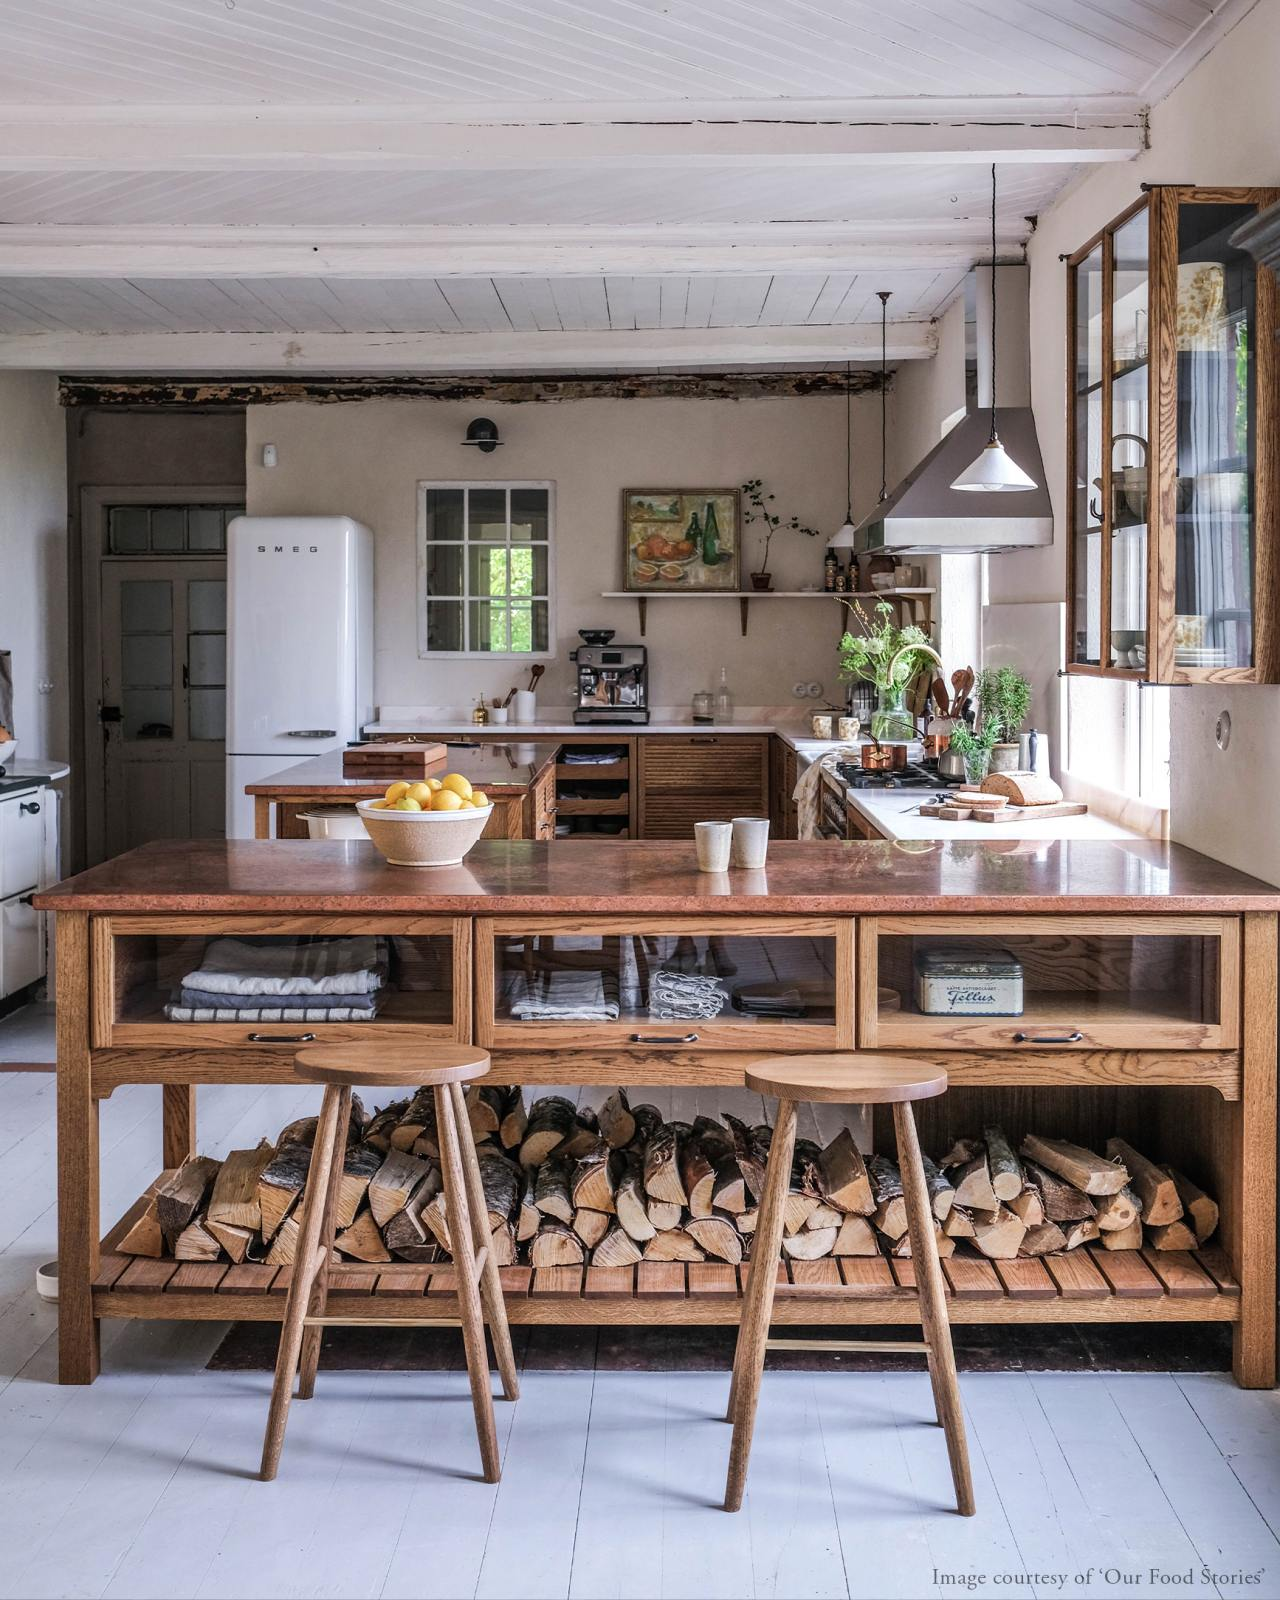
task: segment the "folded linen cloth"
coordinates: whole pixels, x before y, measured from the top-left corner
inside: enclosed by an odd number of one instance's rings
[[[223,995],[255,998],[269,995],[320,996],[345,996],[375,992],[385,983],[387,962],[386,940],[376,936],[354,936],[274,943],[252,943],[232,938],[216,939],[206,947],[199,967],[182,978],[183,987]]]
[[[834,768],[839,761],[858,763],[860,759],[860,749],[852,745],[842,745],[828,751],[810,763],[800,772],[792,797],[797,806],[797,837],[803,841],[816,838],[820,806],[819,801],[823,772]]]
[[[613,1021],[619,1017],[618,983],[617,974],[610,970],[588,969],[584,970],[553,970],[534,974],[531,978],[519,972],[508,973],[505,989],[508,1013],[520,1021]]]
[[[377,1014],[376,1008],[299,1002],[286,1006],[237,1005],[228,996],[228,1003],[221,1006],[193,1006],[174,1001],[165,1005],[164,1014],[168,1020],[181,1023],[258,1023],[276,1025],[287,1023],[329,1023],[374,1021]]]
[[[377,1008],[381,997],[381,990],[372,993],[338,994],[315,996],[280,994],[255,995],[242,997],[252,1008],[265,1011],[308,1005],[371,1011]],[[240,998],[215,991],[199,989],[184,984],[173,997],[174,1003],[195,1008],[224,1008]]]
[[[649,1016],[656,1020],[710,1019],[719,1015],[729,996],[718,978],[663,969],[654,972],[650,980],[649,1001]]]

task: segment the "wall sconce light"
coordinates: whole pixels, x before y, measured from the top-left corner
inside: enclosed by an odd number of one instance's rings
[[[462,445],[474,447],[486,454],[492,453],[503,442],[499,436],[497,425],[490,419],[481,417],[473,420],[467,427]]]

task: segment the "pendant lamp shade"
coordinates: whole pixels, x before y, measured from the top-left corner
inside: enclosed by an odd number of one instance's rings
[[[829,549],[852,549],[855,545],[855,526],[851,520],[846,520],[840,529],[827,541]]]

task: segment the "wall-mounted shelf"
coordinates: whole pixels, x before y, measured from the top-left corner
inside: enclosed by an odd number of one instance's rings
[[[700,591],[659,590],[649,593],[633,591],[603,591],[600,597],[635,600],[638,606],[640,636],[645,637],[648,602],[681,599],[688,601],[702,600],[735,601],[739,602],[742,636],[747,636],[750,603],[754,601],[787,600],[858,601],[896,601],[905,609],[911,608],[913,618],[928,634],[932,624],[931,600],[936,591],[933,587],[903,587],[883,590],[840,592],[822,590]]]

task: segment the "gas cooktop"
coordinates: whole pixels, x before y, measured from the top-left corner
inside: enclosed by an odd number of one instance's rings
[[[908,763],[901,768],[890,770],[870,770],[852,762],[838,762],[835,767],[842,780],[850,787],[856,789],[946,789],[953,782],[940,776],[935,762],[926,761],[919,763]]]

